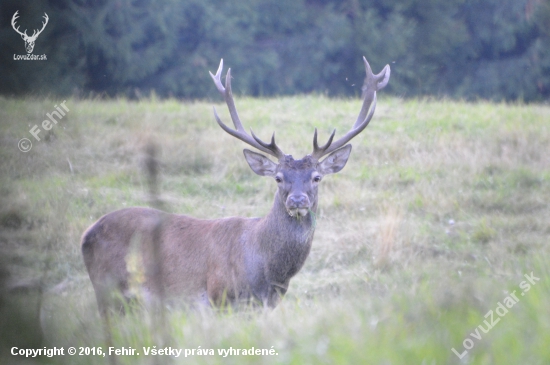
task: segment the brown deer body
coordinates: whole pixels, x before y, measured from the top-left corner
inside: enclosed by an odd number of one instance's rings
[[[318,185],[323,176],[340,171],[345,165],[351,152],[351,145],[347,143],[367,126],[374,112],[376,101],[376,92],[387,84],[390,73],[389,65],[378,75],[373,74],[368,63],[364,60],[368,78],[370,82],[361,112],[353,128],[340,139],[333,142],[334,131],[325,145],[318,147],[316,130],[314,136],[314,151],[298,161],[283,153],[275,143],[274,136],[269,144],[262,141],[253,134],[246,133],[238,117],[231,92],[230,69],[227,74],[225,88],[221,82],[222,61],[216,75],[211,74],[218,89],[225,99],[236,129],[231,129],[222,123],[214,110],[217,122],[229,134],[278,159],[278,164],[260,154],[244,149],[244,156],[255,174],[274,178],[278,186],[271,211],[264,218],[247,218],[235,217],[212,220],[202,220],[183,215],[170,214],[150,208],[128,208],[110,213],[102,217],[82,235],[82,252],[101,312],[107,310],[111,291],[116,290],[128,297],[129,277],[126,260],[133,242],[140,241],[146,276],[143,285],[144,296],[184,297],[193,302],[218,305],[224,303],[235,304],[242,301],[258,301],[265,306],[274,307],[286,292],[291,278],[301,269],[310,251],[315,229]]]

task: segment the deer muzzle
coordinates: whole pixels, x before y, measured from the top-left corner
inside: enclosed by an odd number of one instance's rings
[[[289,195],[287,199],[285,204],[288,214],[292,217],[303,217],[307,215],[311,205],[308,196],[304,194],[298,195]]]

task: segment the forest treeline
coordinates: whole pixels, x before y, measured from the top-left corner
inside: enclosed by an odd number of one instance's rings
[[[392,79],[387,90],[392,94],[407,97],[428,95],[470,99],[542,101],[550,99],[550,0],[245,0],[233,1],[211,0],[69,0],[31,1],[3,0],[0,6],[0,94],[7,95],[45,94],[50,95],[93,94],[137,96],[151,94],[184,98],[202,98],[216,94],[208,72],[217,70],[220,58],[233,70],[235,93],[263,96],[317,92],[332,95],[360,95],[364,72],[362,56],[366,56],[376,73],[388,62],[392,68]],[[44,61],[16,61],[14,55],[26,54],[24,42],[11,26],[12,16],[18,10],[17,24],[30,33],[39,28],[46,12],[50,22],[37,39],[33,54],[48,56]]]

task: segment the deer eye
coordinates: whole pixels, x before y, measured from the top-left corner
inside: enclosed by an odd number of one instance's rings
[[[280,176],[276,176],[275,179],[275,180],[277,183],[281,183],[282,182],[282,178]]]
[[[320,175],[317,175],[313,177],[313,181],[316,182],[320,182],[322,178]]]

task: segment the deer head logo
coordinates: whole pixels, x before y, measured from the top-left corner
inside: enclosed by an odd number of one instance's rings
[[[32,36],[29,36],[26,34],[27,30],[23,32],[19,31],[19,25],[16,29],[16,20],[19,16],[17,10],[12,18],[11,24],[14,30],[19,34],[20,34],[25,43],[25,47],[28,54],[32,53],[34,48],[35,42],[37,38],[45,28],[47,24],[49,19],[46,12],[44,16],[45,22],[42,22],[42,29],[38,31],[39,30],[34,29]]]

